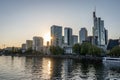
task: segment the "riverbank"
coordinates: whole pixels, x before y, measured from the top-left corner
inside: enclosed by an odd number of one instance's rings
[[[90,56],[86,55],[88,56],[78,55],[47,55],[33,54],[12,54],[10,55],[4,55],[7,56],[12,56],[25,57],[40,57],[51,58],[55,58],[68,59],[74,59],[81,60],[82,59],[89,60],[102,61],[102,57],[92,56],[88,55]]]

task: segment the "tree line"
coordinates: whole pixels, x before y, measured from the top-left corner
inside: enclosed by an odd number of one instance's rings
[[[107,56],[120,57],[120,46],[116,46],[111,49],[110,51],[106,51],[106,52],[102,49],[96,46],[97,45],[92,45],[91,43],[85,42],[81,44],[75,44],[72,48],[73,53],[75,53],[75,55],[82,55],[87,56],[85,55],[96,56],[104,56],[106,53]],[[45,53],[43,51],[39,52],[37,51],[33,51],[32,48],[30,48],[23,53],[22,52],[22,50],[20,49],[16,49],[13,47],[11,51],[6,51],[5,54],[43,54]],[[50,50],[51,55],[64,55],[65,53],[64,48],[62,48],[58,46],[50,46],[49,50]]]

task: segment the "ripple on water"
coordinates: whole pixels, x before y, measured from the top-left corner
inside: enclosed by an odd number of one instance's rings
[[[18,57],[4,56],[0,56],[0,80],[120,80],[120,67],[104,65],[103,63],[95,63],[88,61],[84,60],[82,61],[78,60],[78,61],[70,59],[58,59],[50,58],[32,57]]]

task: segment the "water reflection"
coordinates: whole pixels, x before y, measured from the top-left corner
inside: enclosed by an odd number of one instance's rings
[[[120,78],[120,67],[115,65],[107,64],[103,64],[102,62],[98,62],[85,60],[81,60],[63,59],[50,58],[34,57],[18,57],[4,56],[0,56],[0,80],[57,80],[55,79],[60,80],[112,80],[110,79],[115,80],[113,79],[119,80]]]
[[[51,72],[52,65],[51,60],[52,59],[47,58],[43,58],[42,63],[42,78],[45,79],[50,79],[51,77],[52,70]]]

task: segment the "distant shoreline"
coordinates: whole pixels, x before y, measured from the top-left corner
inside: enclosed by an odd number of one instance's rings
[[[74,59],[81,60],[82,59],[89,60],[102,61],[102,57],[94,56],[90,56],[76,55],[44,55],[34,54],[36,55],[32,54],[14,54],[16,55],[13,54],[11,55],[4,55],[7,56],[12,56],[25,57],[40,57],[51,58],[55,58],[68,59]]]

